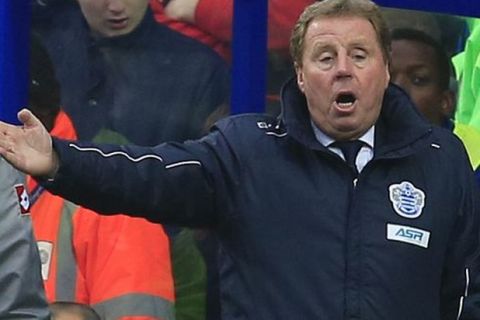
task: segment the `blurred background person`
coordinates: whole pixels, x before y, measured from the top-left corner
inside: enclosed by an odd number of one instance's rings
[[[81,303],[90,306],[104,319],[118,319],[127,320],[142,316],[142,319],[174,319],[174,292],[170,256],[169,241],[161,225],[123,215],[106,217],[67,201],[46,191],[30,177],[28,185],[31,193],[31,211],[34,229],[42,259],[42,274],[48,300],[54,304],[54,319],[71,319],[67,315],[75,316],[79,319],[93,319],[91,315],[85,318],[80,318],[80,314],[88,315],[93,313],[82,311]],[[46,51],[36,36],[32,36],[31,47],[29,104],[31,109],[54,136],[72,140],[76,139],[75,129],[67,114],[60,107],[60,87],[55,77],[54,68]]]
[[[40,35],[52,57],[62,89],[62,105],[71,116],[80,138],[100,142],[120,143],[127,144],[131,142],[152,145],[168,140],[179,141],[200,137],[214,121],[228,112],[230,74],[227,62],[209,47],[190,37],[185,36],[156,21],[147,0],[101,0],[57,1],[53,0],[44,5],[36,3],[33,16],[33,27]],[[186,231],[170,226],[165,227],[172,240],[172,261],[174,266],[177,318],[183,314],[200,319],[205,312],[205,264],[193,243],[196,239]],[[202,233],[201,245],[205,248],[210,247],[208,238]]]
[[[155,16],[160,21],[180,21],[194,25],[205,32],[226,43],[230,44],[232,40],[233,12],[233,0],[151,0]],[[314,0],[300,0],[294,1],[268,0],[269,11],[268,12],[268,48],[272,50],[283,50],[287,56],[288,51],[290,35],[294,25],[300,14],[306,6],[314,2]]]
[[[56,2],[39,10],[50,14],[34,14],[33,27],[40,35],[51,56],[56,69],[57,77],[62,87],[61,98],[62,106],[72,118],[81,139],[92,140],[107,132],[122,136],[129,142],[152,145],[168,140],[181,141],[200,136],[205,130],[205,124],[210,116],[229,102],[229,70],[225,62],[210,48],[155,21],[147,0],[79,0],[75,2],[70,1]]]
[[[289,42],[292,29],[300,14],[306,6],[314,2],[314,0],[299,0],[295,1],[273,0],[268,0],[268,31],[267,42],[268,52],[266,106],[266,112],[277,116],[280,112],[280,101],[279,92],[283,83],[294,75],[293,65],[289,52]],[[151,0],[152,7],[157,21],[166,23],[174,28],[182,22],[195,27],[214,38],[218,41],[213,43],[213,48],[219,48],[218,42],[223,43],[223,48],[230,48],[232,40],[233,14],[233,0]],[[224,53],[223,55],[229,61],[229,55]],[[203,41],[201,37],[192,36]],[[203,42],[211,45],[208,41]]]
[[[453,68],[450,58],[444,48],[432,37],[423,31],[412,29],[394,29],[392,33],[392,45],[390,69],[392,82],[404,89],[409,95],[420,113],[432,124],[446,128],[457,133],[462,132],[459,136],[463,141],[469,154],[473,169],[476,170],[476,176],[480,178],[480,133],[473,127],[454,121],[454,116],[456,104],[456,97],[455,78],[453,74]],[[465,134],[470,137],[469,141],[464,139]]]
[[[391,77],[391,81],[399,86],[409,94],[418,109],[423,116],[433,124],[451,129],[453,129],[453,124],[452,120],[454,115],[456,102],[455,93],[450,87],[452,68],[450,60],[445,51],[440,44],[435,41],[432,37],[421,31],[413,29],[395,29],[392,33],[391,66],[390,64]]]

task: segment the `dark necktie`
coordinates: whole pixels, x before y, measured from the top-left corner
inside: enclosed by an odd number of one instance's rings
[[[341,150],[344,156],[346,162],[348,166],[352,169],[355,174],[355,177],[358,176],[358,170],[356,164],[356,158],[359,151],[362,147],[364,144],[362,141],[358,140],[354,140],[352,141],[338,141],[333,143],[332,146],[337,147]]]

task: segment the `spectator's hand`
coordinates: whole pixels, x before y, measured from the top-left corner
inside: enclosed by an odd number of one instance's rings
[[[33,176],[44,177],[53,177],[56,172],[58,165],[58,160],[53,150],[51,137],[38,118],[36,118],[28,109],[23,109],[18,114],[18,118],[24,126],[17,126],[8,124],[0,121],[0,155],[13,165],[17,169]]]
[[[190,23],[195,23],[195,13],[199,0],[170,0],[165,7],[165,14],[171,18],[177,20]]]

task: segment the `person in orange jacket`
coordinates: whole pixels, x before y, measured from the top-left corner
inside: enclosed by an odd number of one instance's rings
[[[42,272],[47,298],[50,302],[61,301],[77,302],[91,306],[103,319],[167,320],[174,319],[174,288],[170,257],[169,241],[161,225],[119,214],[111,217],[101,216],[95,212],[76,205],[46,191],[29,177],[28,186],[31,193],[31,214],[42,263]],[[72,140],[76,140],[76,132],[70,119],[59,107],[59,87],[48,55],[38,40],[34,37],[31,44],[30,85],[30,108],[42,121],[54,136]]]

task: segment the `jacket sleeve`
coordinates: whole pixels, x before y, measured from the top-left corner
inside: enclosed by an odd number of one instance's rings
[[[30,216],[28,210],[29,204],[26,192],[24,178],[1,158],[0,161],[0,213],[1,217],[0,242],[0,260],[2,264],[0,271],[0,286],[1,290],[0,307],[0,319],[49,319],[49,313],[44,292],[41,274],[41,267],[39,253],[33,236]]]
[[[456,319],[469,320],[480,319],[480,193],[467,160],[465,162],[464,188],[463,201],[459,208],[459,215],[456,226],[451,235],[446,258],[446,268],[444,272],[442,292],[442,319]]]
[[[81,280],[88,298],[88,302],[102,318],[127,320],[142,316],[146,319],[174,319],[174,291],[170,256],[169,241],[161,225],[152,223],[140,218],[134,218],[123,215],[101,216],[90,210],[80,207],[74,215],[74,238],[73,242]]]
[[[200,140],[183,143],[167,143],[154,147],[96,145],[54,140],[54,147],[59,155],[60,167],[54,181],[50,182],[46,181],[42,182],[47,189],[73,202],[105,214],[122,213],[146,218],[151,221],[166,224],[174,224],[192,227],[205,227],[217,224],[219,208],[224,206],[223,201],[228,201],[228,197],[224,194],[229,188],[224,184],[235,182],[234,174],[239,169],[233,169],[236,163],[228,144],[218,130]]]

